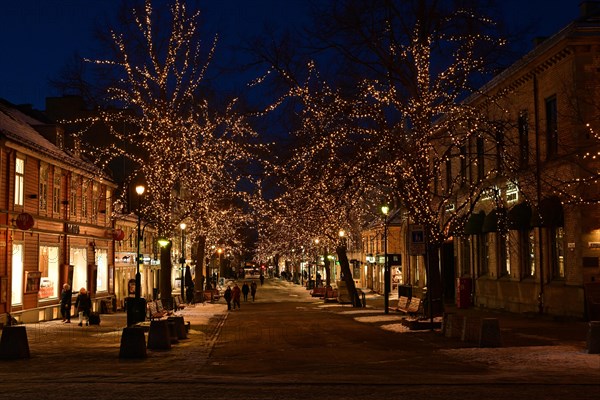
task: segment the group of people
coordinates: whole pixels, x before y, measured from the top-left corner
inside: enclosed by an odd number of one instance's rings
[[[248,301],[248,294],[250,294],[252,298],[252,301],[255,301],[257,286],[256,282],[252,280],[252,282],[249,286],[247,282],[243,284],[241,290],[237,283],[234,284],[233,289],[228,285],[224,293],[224,297],[227,303],[228,310],[239,308],[241,308],[241,297],[243,294],[244,301]]]
[[[86,326],[89,325],[89,318],[92,307],[91,299],[86,289],[82,288],[77,292],[72,292],[69,284],[64,284],[61,293],[60,309],[63,320],[63,323],[70,323],[71,316],[72,298],[73,294],[77,294],[75,304],[75,308],[78,314],[79,321],[77,325],[82,326],[84,321]]]

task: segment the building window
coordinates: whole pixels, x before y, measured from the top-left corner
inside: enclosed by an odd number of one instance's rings
[[[99,187],[98,183],[94,182],[92,185],[92,218],[95,223],[98,219],[99,209],[100,198],[99,193]]]
[[[553,279],[565,279],[564,247],[564,229],[561,227],[554,228],[550,228],[549,231],[550,239],[552,242],[550,247],[551,251],[550,259],[551,265],[552,275]]]
[[[495,137],[496,141],[496,161],[497,175],[501,175],[503,171],[504,161],[504,154],[505,148],[504,150],[505,142],[504,133],[503,129],[499,127],[496,131]]]
[[[470,254],[471,242],[470,237],[466,237],[460,240],[461,246],[461,251],[460,258],[461,256],[460,271],[461,276],[465,276],[470,274],[471,268],[471,261]]]
[[[558,142],[557,101],[555,95],[545,100],[546,110],[546,159],[551,159],[555,157],[558,153]]]
[[[477,250],[478,260],[479,276],[483,276],[488,275],[489,271],[489,243],[490,237],[489,233],[477,235]]]
[[[41,299],[47,299],[58,298],[59,290],[59,246],[40,246],[39,257],[39,269],[41,273],[41,277],[39,297]]]
[[[24,181],[25,165],[25,161],[23,158],[17,157],[15,161],[15,181],[14,204],[17,206],[24,206]]]
[[[520,241],[520,249],[521,259],[523,267],[522,272],[522,278],[528,278],[533,277],[535,273],[535,237],[534,230],[532,229],[528,231],[519,231]]]
[[[499,276],[506,276],[510,274],[510,269],[509,260],[510,258],[508,242],[509,242],[508,233],[498,232],[497,237],[498,242],[497,245],[497,258],[499,267],[498,270]]]
[[[484,152],[484,139],[480,137],[478,137],[476,142],[477,156],[477,169],[478,181],[480,181],[484,180],[485,176]]]
[[[53,198],[52,202],[53,206],[53,213],[58,214],[60,213],[61,197],[61,172],[59,168],[55,168],[54,172],[53,187]]]
[[[70,264],[74,266],[73,273],[73,282],[72,287],[74,291],[78,291],[81,288],[87,288],[87,249],[84,247],[70,247]]]
[[[446,161],[446,188],[445,193],[447,193],[451,192],[453,180],[452,171],[452,160],[450,159]]]
[[[73,176],[72,178],[71,176],[71,181],[69,199],[70,216],[72,217],[76,217],[77,215],[77,189],[78,177]]]
[[[96,288],[97,292],[103,292],[108,290],[108,251],[105,249],[97,249],[96,252],[97,277]]]
[[[88,217],[88,199],[89,181],[82,179],[82,185],[81,206],[81,215],[83,219],[87,219]]]
[[[529,126],[528,115],[527,111],[524,110],[519,113],[518,122],[519,148],[519,166],[522,168],[527,168],[529,161]]]
[[[42,163],[40,166],[39,189],[39,206],[40,212],[47,212],[48,198],[48,177],[49,179],[48,165]]]
[[[11,305],[18,305],[22,304],[24,278],[23,280],[24,270],[24,245],[20,243],[13,243],[12,248],[12,265],[11,298]]]

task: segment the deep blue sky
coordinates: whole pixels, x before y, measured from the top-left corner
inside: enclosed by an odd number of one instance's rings
[[[98,17],[112,15],[119,5],[120,0],[0,0],[0,97],[17,104],[29,103],[40,109],[44,108],[44,97],[56,95],[48,85],[48,79],[56,75],[76,51],[83,56],[94,55],[94,43],[91,29]],[[260,32],[265,24],[301,26],[306,19],[308,7],[305,0],[192,0],[199,3],[205,19],[210,21],[210,31],[219,32],[223,46],[236,41],[241,37],[249,37]],[[529,21],[536,24],[535,36],[549,36],[567,24],[579,14],[579,0],[498,0],[505,10],[508,20],[517,27]]]

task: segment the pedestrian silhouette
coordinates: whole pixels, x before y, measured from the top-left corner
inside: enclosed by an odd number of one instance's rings
[[[243,296],[245,303],[248,299],[248,296],[250,289],[247,282],[244,282],[244,283],[241,290],[243,295]]]

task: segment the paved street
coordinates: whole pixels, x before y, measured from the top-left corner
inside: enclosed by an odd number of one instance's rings
[[[385,316],[381,297],[368,296],[366,308],[359,309],[311,298],[306,289],[278,280],[268,280],[258,291],[256,302],[242,302],[242,309],[228,312],[223,302],[186,308],[181,313],[191,324],[189,338],[173,345],[170,350],[148,351],[148,359],[123,361],[118,358],[121,332],[126,320],[123,313],[103,315],[100,327],[81,327],[56,321],[27,325],[31,359],[0,362],[3,398],[55,398],[69,396],[88,396],[96,399],[141,398],[208,398],[282,399],[318,397],[348,399],[380,399],[382,395],[394,398],[459,398],[464,399],[491,398],[597,398],[600,394],[600,356],[587,354],[585,350],[586,323],[581,321],[561,321],[471,310],[465,312],[492,315],[500,320],[503,343],[502,348],[478,348],[457,338],[444,337],[439,331],[409,331],[399,323],[402,316],[394,311]]]

